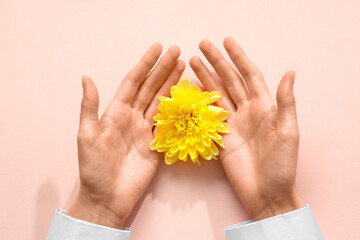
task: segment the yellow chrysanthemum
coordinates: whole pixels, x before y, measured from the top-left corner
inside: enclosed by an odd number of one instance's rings
[[[171,87],[171,97],[159,96],[160,102],[158,106],[159,112],[153,119],[156,121],[155,126],[157,126],[157,132],[154,139],[150,144],[150,149],[165,153],[165,162],[169,165],[179,160],[186,161],[189,155],[192,161],[200,165],[199,156],[200,155],[207,160],[214,158],[220,153],[215,143],[224,148],[222,137],[219,133],[229,133],[230,129],[228,124],[224,122],[231,113],[219,107],[215,106],[209,105],[221,99],[222,95],[218,92],[214,91],[210,92],[201,92],[197,85],[191,85],[187,78],[183,78],[177,85]]]

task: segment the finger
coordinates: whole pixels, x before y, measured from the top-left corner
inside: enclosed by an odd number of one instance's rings
[[[236,110],[235,104],[234,103],[227,92],[224,86],[222,86],[219,82],[214,79],[211,73],[201,60],[199,57],[195,56],[190,59],[190,65],[196,75],[201,82],[208,91],[219,91],[223,96],[223,98],[218,101],[217,104],[221,107],[228,110],[232,111]]]
[[[89,136],[95,136],[99,132],[98,119],[98,115],[99,99],[97,89],[95,85],[91,79],[86,76],[82,76],[83,96],[81,106],[80,121],[79,134]]]
[[[156,43],[149,48],[149,49],[143,56],[133,69],[126,75],[116,93],[113,100],[116,101],[120,101],[126,103],[131,103],[133,102],[138,91],[141,85],[146,78],[149,73],[156,63],[161,54],[162,50],[162,46],[160,43]]]
[[[295,97],[293,92],[293,88],[295,77],[295,73],[292,71],[285,73],[278,87],[277,94],[277,98],[278,116],[277,123],[278,129],[286,131],[294,129],[297,129],[297,117],[296,110]]]
[[[212,66],[219,76],[224,83],[226,88],[228,91],[234,103],[238,104],[245,100],[248,100],[249,98],[246,88],[242,80],[238,74],[234,70],[226,60],[217,48],[208,40],[203,40],[199,45],[200,49],[203,53]]]
[[[181,77],[185,69],[185,64],[183,60],[177,60],[177,61],[173,70],[167,78],[164,83],[153,98],[149,106],[146,110],[145,113],[145,117],[151,126],[154,122],[153,118],[158,112],[158,111],[157,107],[159,103],[158,96],[165,96],[169,97],[170,95],[170,91],[171,87],[177,83]]]
[[[229,100],[230,98],[231,100],[230,95],[225,86],[224,82],[223,82],[215,71],[211,71],[211,74],[215,82],[216,82],[221,86],[222,86],[226,94],[227,97],[228,95]]]
[[[216,72],[217,71],[211,71],[212,76],[215,81],[220,85],[224,87],[225,90],[225,86],[224,83],[220,78]]]
[[[146,79],[138,92],[135,100],[133,104],[133,107],[138,109],[142,112],[144,112],[151,102],[151,101],[158,90],[163,83],[174,67],[178,58],[180,55],[180,50],[178,46],[174,46],[170,48],[160,60],[158,64]]]
[[[246,82],[248,88],[251,96],[253,97],[266,96],[270,96],[268,89],[261,73],[258,69],[250,60],[246,55],[242,49],[236,42],[232,37],[228,37],[224,40],[223,44],[227,52]]]

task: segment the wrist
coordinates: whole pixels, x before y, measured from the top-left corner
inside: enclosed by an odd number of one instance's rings
[[[282,214],[296,210],[301,208],[305,206],[296,189],[294,189],[289,193],[284,196],[279,196],[268,198],[263,197],[262,199],[256,208],[249,212],[250,216],[252,217],[253,221],[258,221],[267,218]]]
[[[118,229],[122,229],[124,224],[125,218],[118,216],[112,211],[109,209],[107,204],[103,203],[97,203],[93,201],[88,197],[80,190],[79,194],[68,210],[67,215],[75,218],[81,220],[100,225]]]

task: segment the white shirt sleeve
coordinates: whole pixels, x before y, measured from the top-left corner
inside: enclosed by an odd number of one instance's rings
[[[259,221],[253,222],[251,220],[225,228],[225,233],[227,237],[227,240],[269,240],[323,240],[323,238],[314,216],[309,205],[307,205],[300,209]],[[65,211],[57,210],[51,224],[47,235],[46,240],[96,240],[100,239],[105,240],[129,240],[130,238],[131,230],[127,228],[121,230],[94,224],[67,216]]]
[[[227,240],[294,240],[322,240],[324,239],[309,205],[307,205],[300,209],[258,221],[254,222],[251,220],[233,225],[225,228],[225,233],[227,237]]]
[[[66,212],[58,209],[55,213],[47,235],[46,240],[110,240],[129,240],[130,238],[131,230],[128,228],[124,228],[121,230],[103,226],[91,223],[84,221],[68,216]]]

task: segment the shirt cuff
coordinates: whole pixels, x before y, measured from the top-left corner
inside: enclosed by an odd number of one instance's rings
[[[67,212],[57,209],[54,216],[52,221],[47,235],[46,240],[96,240],[100,239],[105,240],[129,240],[130,238],[131,230],[128,228],[124,228],[121,230],[95,224],[67,216]]]
[[[323,240],[323,237],[309,205],[307,204],[305,207],[283,214],[254,222],[251,220],[233,225],[225,228],[225,233],[228,240],[264,240],[262,239],[277,240]]]

